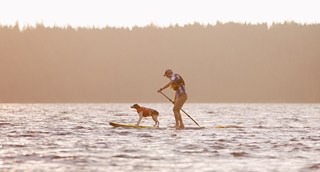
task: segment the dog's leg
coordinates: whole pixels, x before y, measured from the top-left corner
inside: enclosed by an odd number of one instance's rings
[[[152,119],[154,120],[155,124],[154,126],[157,127],[159,127],[158,115],[152,115]]]
[[[136,125],[138,125],[139,126],[142,119],[143,118],[142,113],[137,114],[139,115],[139,118]]]
[[[136,124],[136,125],[140,126],[139,125],[142,119],[142,117],[139,117],[139,118]]]

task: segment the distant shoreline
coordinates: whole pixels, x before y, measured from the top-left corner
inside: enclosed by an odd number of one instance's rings
[[[113,29],[124,30],[147,29],[164,29],[181,28],[194,27],[213,28],[222,25],[233,25],[256,26],[265,26],[269,29],[276,26],[287,25],[310,26],[319,26],[320,24],[320,23],[314,22],[315,23],[310,23],[304,22],[306,23],[292,21],[276,22],[269,23],[265,22],[256,23],[246,22],[233,22],[231,21],[227,22],[223,22],[219,21],[215,23],[204,23],[196,22],[185,24],[178,24],[178,23],[165,26],[161,26],[153,23],[150,23],[146,25],[138,26],[140,25],[128,26],[113,26],[109,25],[101,26],[92,25],[88,26],[83,26],[61,25],[47,25],[42,22],[37,23],[23,24],[19,24],[21,23],[17,22],[14,24],[1,24],[0,22],[0,29],[3,28],[8,28],[10,29],[19,28],[20,31],[31,30],[39,28],[54,29],[62,29],[85,30],[98,30]]]

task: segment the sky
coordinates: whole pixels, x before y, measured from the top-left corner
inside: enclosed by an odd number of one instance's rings
[[[265,23],[272,24],[273,22],[280,23],[287,21],[293,21],[299,23],[320,23],[320,12],[317,0],[0,0],[0,24],[5,25],[14,25],[18,22],[21,28],[27,25],[32,26],[38,23],[42,23],[46,26],[71,26],[76,27],[80,26],[89,27],[103,27],[107,26],[120,27],[144,26],[152,23],[159,26],[179,25],[190,24],[196,22],[203,24],[214,24],[218,21],[223,22],[257,23]]]

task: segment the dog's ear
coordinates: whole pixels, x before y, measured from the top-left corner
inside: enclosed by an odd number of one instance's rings
[[[134,107],[138,109],[139,108],[141,107],[137,104],[135,104]]]
[[[140,108],[140,107],[138,104],[134,104],[130,107],[133,108]]]

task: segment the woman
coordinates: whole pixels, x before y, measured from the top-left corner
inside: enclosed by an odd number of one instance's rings
[[[170,79],[170,82],[168,83],[163,87],[158,90],[158,92],[160,92],[165,89],[171,86],[171,88],[175,90],[174,106],[173,109],[175,119],[176,123],[175,127],[180,129],[184,128],[184,126],[181,115],[180,111],[187,99],[187,95],[185,85],[185,83],[182,77],[178,74],[174,74],[172,70],[171,69],[167,69],[163,75]]]

